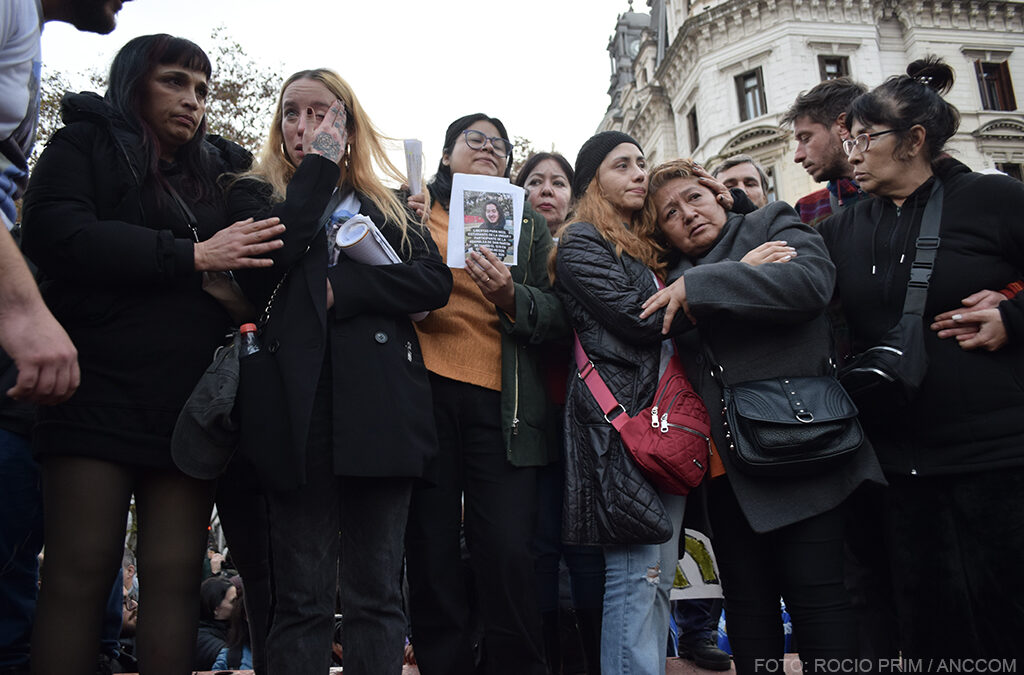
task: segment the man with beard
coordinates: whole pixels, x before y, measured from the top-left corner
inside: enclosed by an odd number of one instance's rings
[[[841,144],[846,135],[845,114],[853,100],[868,90],[863,85],[844,77],[825,81],[798,96],[795,102],[782,118],[782,125],[792,125],[797,145],[793,160],[801,165],[816,182],[827,182],[827,186],[798,200],[795,207],[803,223],[815,226],[827,217],[858,200],[863,194],[853,180],[853,169]]]
[[[112,31],[123,0],[4,0],[0,5],[0,218],[5,226],[0,228],[0,428],[0,490],[4,498],[0,526],[0,673],[28,673],[29,641],[36,600],[38,566],[36,557],[42,545],[42,508],[37,465],[32,460],[28,438],[33,412],[29,403],[54,404],[72,396],[79,383],[77,353],[65,331],[48,310],[10,232],[17,218],[16,200],[20,198],[28,178],[27,158],[34,142],[39,108],[42,25],[47,21],[68,22],[80,30],[105,34]]]

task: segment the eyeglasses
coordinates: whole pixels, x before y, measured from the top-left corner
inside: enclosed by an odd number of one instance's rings
[[[465,129],[462,133],[468,146],[475,150],[482,150],[486,147],[488,140],[496,154],[507,157],[512,153],[512,143],[507,139],[499,137],[489,137],[481,131],[470,129]]]
[[[905,130],[903,129],[890,129],[878,132],[868,133],[863,133],[852,139],[847,139],[843,141],[843,149],[849,157],[856,149],[863,153],[869,149],[871,141],[883,135]]]

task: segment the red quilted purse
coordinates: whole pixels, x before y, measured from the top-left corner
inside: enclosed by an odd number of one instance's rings
[[[688,380],[677,355],[673,355],[660,379],[652,405],[630,418],[612,394],[583,349],[577,335],[574,348],[579,377],[585,383],[604,413],[606,419],[619,433],[625,446],[647,479],[660,490],[673,494],[685,495],[700,483],[709,463],[710,443],[710,421],[706,408]],[[614,418],[608,418],[617,408],[619,412]]]

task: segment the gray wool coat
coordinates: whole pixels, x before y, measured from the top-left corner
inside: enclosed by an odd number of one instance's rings
[[[683,259],[670,272],[669,281],[684,277],[688,305],[697,327],[677,338],[688,376],[706,404],[711,418],[712,434],[740,506],[754,532],[769,532],[837,507],[863,481],[885,482],[873,450],[867,440],[852,460],[823,474],[800,478],[750,477],[734,466],[724,449],[728,447],[722,416],[722,383],[714,374],[705,349],[709,345],[728,383],[784,376],[806,376],[830,373],[832,345],[825,309],[831,299],[836,273],[821,236],[816,231],[801,223],[795,211],[786,203],[776,202],[746,215],[730,214],[715,245],[699,259]],[[784,240],[798,252],[790,262],[753,266],[739,262],[746,253],[767,241]]]

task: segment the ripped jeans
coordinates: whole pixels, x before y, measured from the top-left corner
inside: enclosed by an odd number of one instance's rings
[[[673,525],[673,536],[663,544],[617,546],[605,548],[605,583],[601,645],[601,664],[604,675],[664,675],[670,612],[669,595],[675,574],[686,497],[659,493],[667,514]]]

